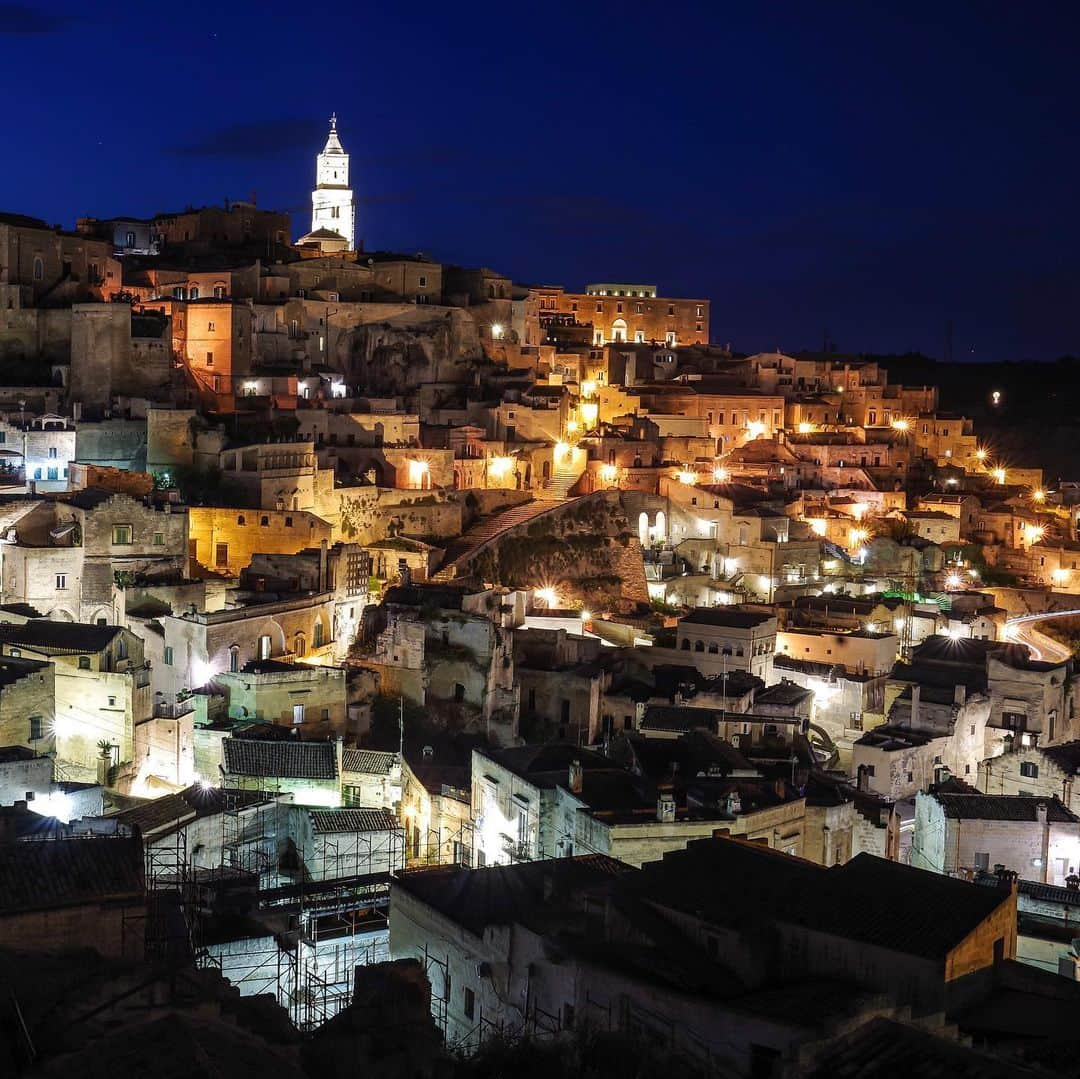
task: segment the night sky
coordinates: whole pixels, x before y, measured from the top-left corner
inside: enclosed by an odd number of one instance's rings
[[[713,340],[742,350],[820,348],[826,327],[840,350],[942,354],[950,319],[955,359],[1046,359],[1080,351],[1077,188],[1080,171],[1077,4],[913,3],[561,3],[474,5],[410,3],[0,4],[0,207],[72,226],[77,215],[146,215],[256,194],[260,206],[292,210],[295,236],[308,230],[315,157],[334,109],[359,198],[357,229],[367,248],[429,253],[440,260],[496,267],[521,282],[582,286],[589,280],[656,282],[665,294],[711,299]]]

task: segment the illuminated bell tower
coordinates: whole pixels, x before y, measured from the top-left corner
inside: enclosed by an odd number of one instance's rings
[[[317,157],[316,188],[312,192],[312,232],[322,229],[327,229],[345,237],[349,251],[354,249],[354,214],[353,193],[349,185],[349,156],[342,147],[336,129],[336,113],[330,118],[330,129],[324,149]]]

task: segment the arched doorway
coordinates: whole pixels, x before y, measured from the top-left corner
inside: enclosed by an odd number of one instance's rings
[[[625,342],[627,339],[627,325],[624,319],[618,318],[613,321],[612,326],[612,340],[615,342]]]
[[[648,516],[646,512],[642,511],[639,515],[638,522],[638,530],[639,540],[643,547],[648,546],[649,540],[649,529]]]
[[[663,543],[666,539],[666,519],[664,511],[661,510],[657,512],[655,522],[655,541]]]

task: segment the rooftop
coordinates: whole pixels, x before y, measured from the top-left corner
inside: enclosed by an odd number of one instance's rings
[[[94,836],[14,843],[0,848],[0,914],[12,914],[20,911],[41,910],[121,899],[141,899],[143,891],[143,858],[141,841],[137,838],[101,837]]]
[[[1034,822],[1038,820],[1039,805],[1046,806],[1047,820],[1052,823],[1080,823],[1080,818],[1063,805],[1057,798],[1045,799],[1022,795],[1010,796],[1004,795],[937,793],[931,795],[942,807],[946,817],[957,819],[988,820]]]
[[[729,606],[727,607],[699,607],[679,619],[679,624],[702,625],[730,628],[754,628],[775,619],[775,615],[765,612],[744,610]]]
[[[337,750],[334,742],[268,741],[245,738],[225,738],[222,743],[226,773],[231,775],[276,778],[331,780],[338,776]]]

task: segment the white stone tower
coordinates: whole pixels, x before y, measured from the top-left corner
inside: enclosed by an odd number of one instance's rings
[[[349,156],[342,147],[336,129],[336,113],[330,117],[330,131],[324,148],[317,158],[316,188],[312,192],[312,234],[323,228],[336,233],[346,239],[348,251],[354,249],[354,213],[353,192],[349,185]]]

